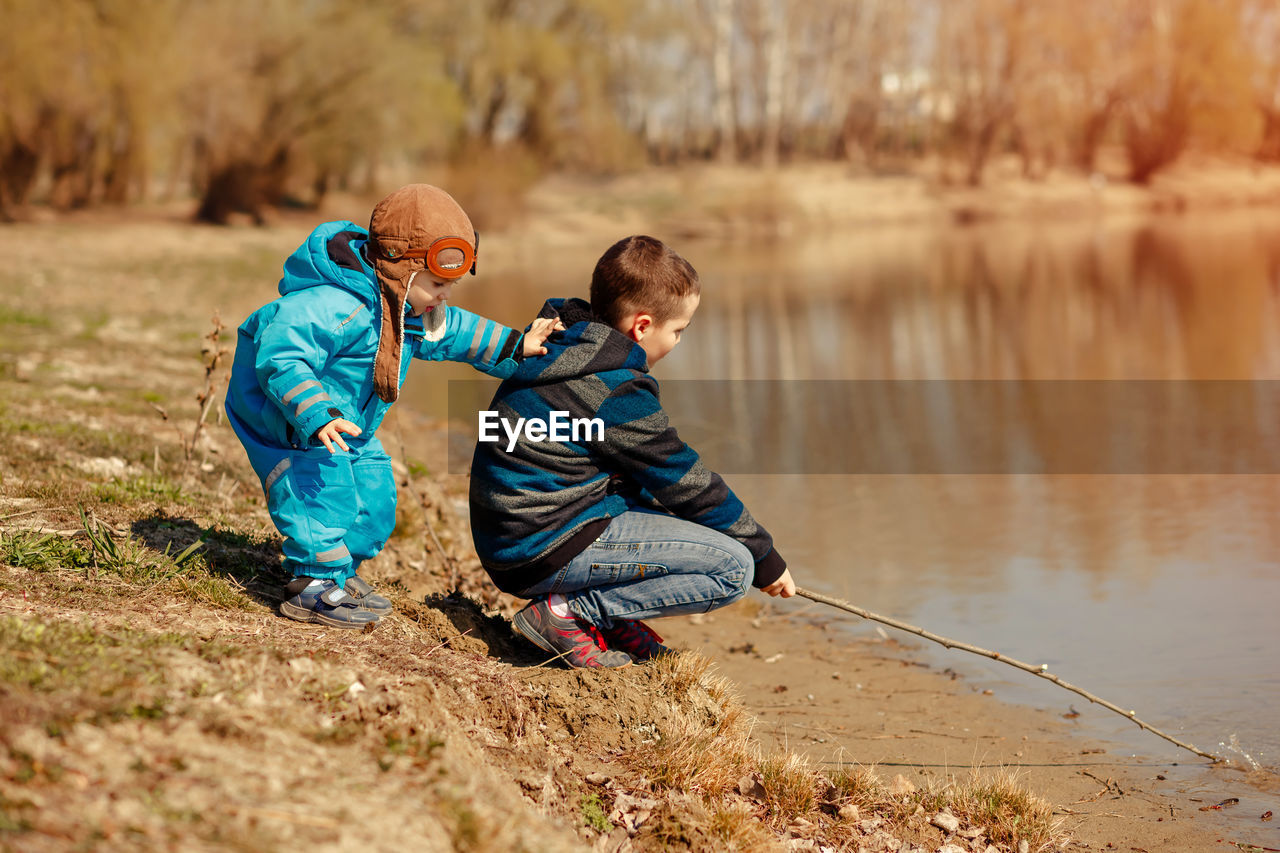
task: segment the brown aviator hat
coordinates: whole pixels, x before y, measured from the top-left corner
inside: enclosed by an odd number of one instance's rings
[[[454,279],[474,270],[477,236],[468,216],[450,195],[437,187],[426,184],[410,184],[388,195],[373,209],[369,229],[368,256],[375,269],[381,294],[382,312],[379,342],[374,368],[374,387],[379,397],[388,404],[398,398],[406,300],[412,274],[425,270],[443,279]],[[443,311],[440,317],[428,317],[428,324],[443,322]]]

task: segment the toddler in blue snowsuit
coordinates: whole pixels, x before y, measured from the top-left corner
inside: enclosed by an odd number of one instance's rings
[[[446,191],[416,183],[392,193],[375,207],[367,230],[346,220],[321,224],[285,263],[279,298],[253,313],[240,327],[226,406],[229,420],[262,483],[271,517],[283,537],[284,565],[295,578],[287,587],[280,611],[290,618],[338,627],[363,628],[391,610],[392,605],[357,574],[360,564],[379,553],[395,526],[396,489],[390,461],[375,433],[408,371],[410,359],[465,361],[483,372],[505,379],[523,357],[545,352],[542,346],[554,323],[539,320],[524,334],[446,303],[453,283],[468,272],[474,273],[478,237],[466,213]]]

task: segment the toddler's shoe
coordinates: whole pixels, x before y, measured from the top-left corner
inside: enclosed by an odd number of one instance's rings
[[[359,606],[355,599],[333,581],[300,576],[291,581],[286,587],[286,600],[281,603],[280,608],[282,615],[301,622],[314,622],[336,628],[361,629],[378,621],[378,614]]]
[[[632,658],[624,652],[608,649],[597,627],[573,617],[560,617],[553,613],[544,599],[530,604],[514,615],[512,622],[514,631],[549,653],[562,656],[568,665],[575,668],[615,668],[632,664]]]
[[[625,652],[638,661],[648,661],[664,654],[672,654],[673,650],[663,645],[661,637],[646,624],[638,620],[616,619],[612,627],[600,630],[609,648]]]
[[[392,612],[393,604],[389,599],[375,592],[372,586],[357,575],[348,579],[343,589],[356,602],[357,606],[369,611],[380,617]]]

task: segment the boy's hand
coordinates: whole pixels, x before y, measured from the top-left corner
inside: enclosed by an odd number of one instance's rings
[[[336,452],[335,444],[343,450],[349,452],[349,448],[340,435],[343,433],[358,437],[362,431],[357,425],[343,418],[336,418],[323,426],[315,433],[315,437],[332,453]]]
[[[780,596],[784,598],[788,598],[796,595],[796,585],[790,574],[789,569],[786,569],[782,575],[773,583],[763,588],[761,591],[771,596]]]
[[[562,331],[566,328],[558,318],[539,318],[534,320],[529,329],[524,335],[523,340],[522,355],[527,358],[532,356],[545,354],[549,351],[543,344],[550,335],[557,331]]]

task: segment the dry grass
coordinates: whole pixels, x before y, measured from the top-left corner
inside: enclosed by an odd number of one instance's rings
[[[928,821],[943,810],[957,818],[963,831],[1009,850],[1025,839],[1032,850],[1048,850],[1064,841],[1060,822],[1053,817],[1051,806],[1019,787],[1013,774],[998,770],[922,789],[893,790],[870,767],[844,766],[829,774],[819,773],[803,756],[787,753],[764,754],[750,735],[751,720],[704,658],[687,654],[664,661],[660,670],[663,681],[677,691],[698,690],[715,698],[720,713],[711,720],[687,713],[657,733],[656,743],[628,752],[625,760],[647,780],[646,792],[665,799],[657,820],[645,833],[661,844],[709,850],[729,849],[742,850],[768,849],[784,831],[841,849],[879,831],[902,839],[933,849],[941,836]],[[873,829],[861,823],[870,817],[879,821]],[[852,804],[856,811],[841,810]]]
[[[1033,850],[1047,849],[1060,837],[1063,819],[1054,816],[1051,804],[1027,791],[1017,783],[1016,773],[1009,770],[996,770],[984,776],[977,776],[958,785],[948,804],[955,815],[961,819],[986,830],[986,835],[992,842],[1014,846],[1021,840],[1026,839]]]

